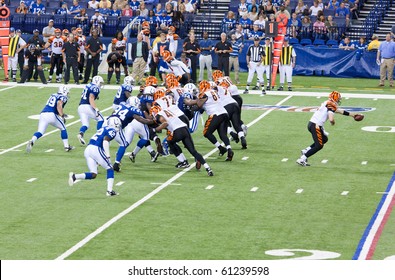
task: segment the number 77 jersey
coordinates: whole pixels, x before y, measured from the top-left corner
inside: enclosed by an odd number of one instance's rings
[[[223,106],[220,98],[217,91],[211,89],[199,94],[199,98],[202,99],[207,98],[206,102],[204,103],[203,108],[209,116],[210,115],[216,115],[227,114],[227,112]]]

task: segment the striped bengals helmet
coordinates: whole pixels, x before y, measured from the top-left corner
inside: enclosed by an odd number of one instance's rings
[[[223,77],[223,72],[220,70],[217,70],[213,71],[212,75],[214,82],[217,82],[218,79],[222,77]]]
[[[163,89],[159,88],[158,90],[157,88],[154,94],[154,100],[156,100],[160,98],[165,96],[165,91]]]
[[[154,117],[154,119],[161,110],[161,108],[157,105],[155,105],[151,107],[150,111],[150,115]]]
[[[178,78],[171,78],[173,79],[166,80],[166,85],[168,89],[172,89],[178,87],[179,87],[179,83],[177,79]]]
[[[202,80],[199,84],[199,89],[200,93],[202,93],[210,89],[211,87],[210,83],[206,80]]]
[[[165,50],[164,52],[163,50],[162,56],[164,61],[168,62],[173,58],[171,52],[167,50]]]
[[[145,85],[148,86],[152,86],[156,87],[158,83],[157,80],[158,79],[154,76],[148,76],[145,82]]]
[[[332,91],[329,95],[329,99],[334,102],[335,102],[340,105],[341,101],[342,98],[340,93],[337,91]]]

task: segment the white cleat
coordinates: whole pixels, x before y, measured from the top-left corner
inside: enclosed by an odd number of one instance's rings
[[[69,175],[68,183],[70,187],[74,185],[75,181],[76,181],[75,176],[73,172],[70,172]]]
[[[31,140],[29,141],[28,142],[26,148],[26,152],[29,153],[31,152],[33,145],[33,141]]]
[[[85,140],[84,140],[82,135],[80,134],[78,134],[77,137],[79,141],[81,144],[82,145],[86,145],[86,144]]]
[[[116,196],[120,194],[118,193],[113,190],[111,192],[109,191],[106,192],[106,195],[110,197],[112,196]]]
[[[307,161],[307,160],[308,159],[304,160],[300,158],[295,162],[298,164],[302,166],[310,166],[310,165]]]

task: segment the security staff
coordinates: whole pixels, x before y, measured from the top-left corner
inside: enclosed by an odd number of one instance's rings
[[[84,79],[83,83],[88,83],[91,72],[92,64],[93,66],[93,73],[92,77],[97,76],[98,72],[98,68],[100,63],[100,54],[103,50],[102,43],[101,39],[98,36],[98,32],[96,29],[92,30],[92,37],[87,41],[85,49],[87,54],[87,62],[84,77]]]
[[[73,70],[73,73],[75,84],[79,85],[79,80],[78,63],[80,60],[80,49],[78,43],[74,41],[74,36],[71,32],[68,36],[68,40],[64,45],[62,50],[63,54],[63,60],[66,66],[65,79],[65,84],[69,84],[68,83],[70,79],[70,68],[74,69]]]
[[[196,83],[197,79],[197,58],[199,53],[201,52],[199,43],[195,40],[195,35],[191,34],[189,37],[190,40],[184,43],[183,48],[183,52],[186,53],[187,58],[189,58],[191,62],[191,78],[193,81],[193,83]]]
[[[25,53],[25,57],[22,77],[19,83],[25,83],[29,76],[30,78],[31,76],[35,67],[36,67],[39,76],[43,84],[47,84],[47,82],[45,78],[42,66],[42,62],[41,51],[36,48],[36,45],[32,44]]]
[[[226,40],[227,36],[226,33],[222,33],[221,36],[221,41],[218,42],[215,47],[215,52],[218,56],[218,70],[224,71],[225,75],[225,76],[229,76],[229,60],[230,54],[232,51],[231,43],[230,42]]]

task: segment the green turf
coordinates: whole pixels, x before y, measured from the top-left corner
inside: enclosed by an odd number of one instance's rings
[[[295,164],[301,149],[313,142],[305,126],[313,113],[274,111],[248,129],[248,150],[242,150],[239,144],[232,142],[235,152],[234,162],[226,162],[215,153],[208,160],[215,173],[215,177],[209,178],[204,171],[191,170],[72,254],[68,259],[276,259],[283,258],[266,255],[265,251],[275,249],[299,249],[328,251],[342,254],[338,259],[350,260],[381,198],[380,192],[385,191],[394,170],[393,134],[362,131],[360,127],[374,125],[391,126],[394,101],[352,98],[343,102],[343,106],[376,107],[375,111],[365,113],[365,121],[358,123],[349,118],[337,115],[335,127],[327,126],[329,141],[324,149],[310,159],[311,167],[303,168]],[[76,136],[80,123],[68,127],[70,143],[78,147],[68,154],[63,151],[59,131],[44,137],[35,144],[31,154],[26,154],[23,147],[0,155],[1,167],[0,259],[55,259],[106,222],[158,187],[152,183],[163,183],[181,171],[173,168],[177,161],[173,156],[159,158],[158,163],[151,163],[147,152],[142,150],[134,164],[124,157],[121,173],[115,175],[115,183],[125,181],[123,185],[115,188],[121,196],[106,198],[105,171],[101,168],[97,180],[80,182],[70,188],[67,184],[68,171],[83,172],[87,170],[82,147],[78,145]],[[0,92],[0,115],[2,119],[0,149],[10,148],[29,140],[37,128],[37,121],[26,117],[39,114],[53,88],[19,87]],[[316,84],[327,85],[334,83],[338,88],[355,84],[359,88],[348,92],[358,92],[369,85],[373,87],[378,83],[374,80],[316,79],[294,76],[295,83],[313,91]],[[373,259],[382,259],[395,254],[393,238],[395,219],[392,213],[379,242]],[[263,97],[256,95],[243,95],[245,104],[275,105],[286,97],[273,94]],[[325,99],[313,97],[292,97],[282,105],[303,106],[317,106]],[[72,89],[70,100],[64,112],[75,116],[69,123],[78,120],[77,108],[81,90]],[[193,135],[197,149],[204,155],[214,148],[201,134],[201,129]],[[102,110],[111,106],[115,90],[104,89],[97,103]],[[243,110],[243,121],[249,123],[267,111]],[[86,139],[95,133],[95,124],[91,123]],[[116,151],[117,145],[114,141],[111,148],[112,156]],[[31,178],[38,178],[30,184],[25,181]],[[250,191],[252,187],[259,187],[255,193]],[[392,92],[387,88],[379,90],[388,93]],[[205,188],[209,185],[215,185],[210,191]],[[297,253],[296,256],[305,256],[309,253]],[[361,165],[361,161],[368,161],[368,165]],[[302,193],[296,194],[297,189],[303,189]],[[349,191],[348,195],[340,195],[344,191]],[[328,160],[327,164],[320,163],[324,159]]]

